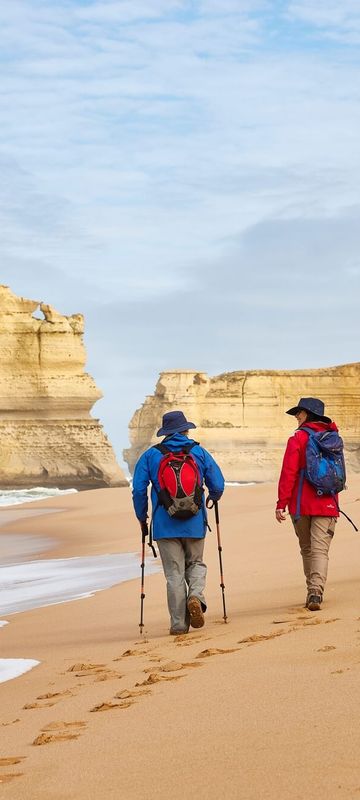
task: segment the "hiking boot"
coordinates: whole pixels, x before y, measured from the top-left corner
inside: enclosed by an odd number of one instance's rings
[[[204,614],[202,608],[200,600],[194,596],[190,596],[187,602],[187,606],[190,616],[190,625],[194,628],[200,628],[204,626],[205,622]]]
[[[320,610],[322,601],[322,597],[319,595],[311,594],[313,595],[310,595],[307,601],[307,608],[311,611],[316,611]]]
[[[176,636],[178,635],[187,634],[188,632],[188,628],[184,629],[176,629],[170,628],[169,634],[172,635]]]

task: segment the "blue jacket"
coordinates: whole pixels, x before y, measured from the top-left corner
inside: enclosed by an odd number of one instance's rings
[[[203,498],[203,506],[196,515],[187,520],[183,520],[171,518],[163,506],[159,505],[156,489],[160,492],[160,487],[157,476],[160,462],[163,456],[154,446],[143,453],[136,464],[133,479],[133,490],[132,494],[135,513],[140,522],[146,521],[148,513],[148,499],[147,488],[151,482],[151,498],[153,518],[153,540],[176,537],[203,538],[206,532],[207,524],[207,517],[205,503],[205,498]],[[211,499],[216,500],[220,499],[224,489],[224,479],[221,471],[217,464],[210,454],[200,444],[195,444],[191,452],[199,468],[201,479],[208,489]],[[177,432],[163,441],[170,450],[179,450],[195,441]]]

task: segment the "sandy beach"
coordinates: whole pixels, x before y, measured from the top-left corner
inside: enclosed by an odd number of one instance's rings
[[[139,637],[140,579],[127,581],[86,598],[1,617],[9,623],[0,629],[1,657],[32,659],[41,663],[23,675],[0,685],[0,787],[5,798],[34,800],[137,799],[183,798],[186,794],[201,800],[221,797],[251,800],[360,797],[359,747],[360,659],[360,537],[344,519],[339,521],[330,553],[329,577],[323,611],[314,614],[304,609],[305,589],[297,543],[290,520],[280,526],[274,519],[275,484],[227,488],[220,507],[228,624],[223,624],[215,524],[207,538],[205,556],[208,567],[206,627],[182,637],[169,637],[164,578],[161,572],[145,577],[145,630]],[[37,558],[63,558],[139,552],[140,534],[132,512],[130,489],[98,489],[5,510],[0,537],[11,534],[41,537],[53,545]],[[355,476],[341,499],[344,510],[360,524],[360,478]]]

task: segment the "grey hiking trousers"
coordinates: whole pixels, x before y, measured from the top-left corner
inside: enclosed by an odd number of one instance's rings
[[[157,542],[167,583],[167,595],[171,632],[183,632],[188,630],[190,622],[190,617],[187,607],[187,598],[194,595],[200,600],[203,610],[207,610],[204,596],[207,568],[203,561],[203,554],[205,538],[184,538],[168,538],[158,539]]]

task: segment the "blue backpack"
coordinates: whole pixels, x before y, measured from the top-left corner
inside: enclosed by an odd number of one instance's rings
[[[329,495],[333,497],[339,511],[350,521],[354,528],[358,530],[352,521],[344,512],[340,511],[335,495],[346,488],[346,473],[343,449],[343,441],[337,431],[333,430],[317,431],[302,425],[301,430],[308,432],[308,440],[305,453],[306,465],[300,472],[299,486],[295,519],[300,518],[300,504],[304,478],[315,487],[318,496]]]

